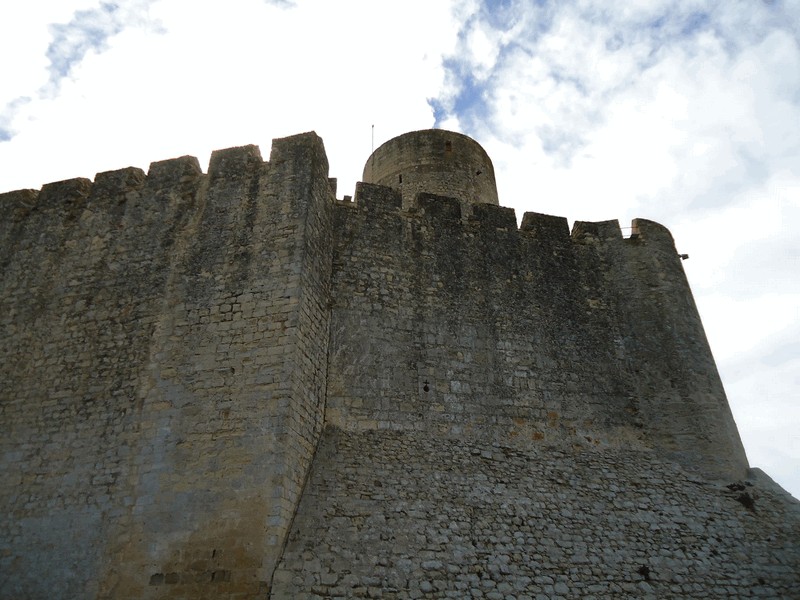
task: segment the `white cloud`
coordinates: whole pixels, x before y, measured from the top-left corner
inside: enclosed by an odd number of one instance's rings
[[[146,167],[149,161],[181,154],[196,154],[203,164],[213,148],[259,142],[267,153],[272,138],[314,129],[324,137],[330,153],[332,173],[340,177],[342,193],[352,190],[371,148],[371,125],[375,124],[376,144],[404,131],[430,127],[434,119],[427,99],[437,94],[444,78],[440,57],[456,43],[457,23],[451,19],[449,3],[430,5],[419,0],[393,6],[356,2],[329,3],[318,0],[300,0],[293,6],[276,5],[257,0],[238,0],[223,5],[195,3],[188,18],[184,1],[164,0],[152,4],[147,17],[160,27],[125,27],[74,62],[56,97],[36,96],[16,117],[14,126],[21,129],[13,144],[0,144],[0,162],[10,167],[0,174],[0,188],[37,187],[49,180],[77,176],[93,176],[94,171],[133,165]],[[423,7],[428,19],[417,18]]]
[[[99,4],[99,0],[91,0],[68,2],[61,0],[40,0],[23,7],[21,2],[9,2],[0,7],[0,49],[0,55],[7,58],[0,62],[0,107],[4,106],[18,97],[31,95],[48,81],[48,61],[46,55],[46,49],[52,38],[49,23],[67,22],[76,10],[85,10]]]
[[[800,293],[791,298],[783,299],[773,298],[774,302],[764,304],[760,307],[768,310],[781,309],[794,312],[794,327],[762,336],[762,344],[742,348],[742,354],[719,363],[720,370],[725,382],[733,414],[739,427],[751,464],[762,467],[772,477],[790,489],[797,497],[797,474],[800,470],[800,434],[797,427],[800,422],[800,405],[797,401],[797,391],[800,387],[800,331],[798,313]],[[756,322],[765,320],[757,317]],[[793,306],[786,305],[793,301]]]

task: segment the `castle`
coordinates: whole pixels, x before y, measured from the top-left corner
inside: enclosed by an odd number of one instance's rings
[[[353,199],[338,200],[321,139],[312,132],[274,141],[268,162],[254,145],[214,152],[206,174],[192,156],[152,163],[148,172],[129,168],[0,195],[0,383],[0,508],[0,598],[482,598],[493,599],[576,598],[800,597],[800,513],[799,504],[747,461],[671,234],[657,223],[637,218],[627,239],[616,221],[575,223],[570,233],[566,218],[526,212],[519,227],[513,210],[499,206],[491,160],[475,141],[454,132],[431,130],[401,135],[378,148],[368,160]]]

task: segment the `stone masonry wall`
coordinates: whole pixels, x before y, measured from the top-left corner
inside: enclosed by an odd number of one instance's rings
[[[0,503],[12,516],[0,525],[0,598],[192,598],[214,595],[248,598],[266,590],[306,478],[323,421],[332,194],[327,181],[327,162],[320,138],[309,134],[275,141],[269,163],[263,163],[255,146],[214,153],[206,176],[191,157],[153,164],[147,176],[134,169],[98,175],[94,184],[84,179],[46,186],[41,193],[19,192],[0,196],[6,217],[2,220],[2,396],[0,403],[3,486]]]
[[[459,201],[420,193],[416,207],[403,211],[398,191],[361,183],[354,203],[339,203],[336,208],[327,421],[342,428],[426,429],[442,434],[471,435],[524,443],[570,439],[578,443],[653,446],[682,455],[688,465],[725,478],[742,476],[748,466],[698,317],[682,318],[683,313],[697,314],[671,237],[650,233],[663,229],[654,225],[633,239],[623,239],[617,223],[577,223],[571,238],[564,218],[527,213],[519,230],[512,209],[476,204],[469,219],[462,219]]]
[[[0,490],[0,502],[7,516],[0,524],[0,591],[3,598],[87,597],[97,595],[100,576],[107,564],[111,523],[124,518],[134,504],[129,485],[135,453],[128,440],[135,432],[139,373],[146,363],[171,259],[165,249],[183,225],[184,197],[161,203],[141,202],[145,173],[132,169],[97,176],[95,184],[83,179],[45,185],[41,192],[17,192],[0,196],[3,213],[2,276],[0,355],[0,424],[0,453],[4,484]],[[184,163],[189,174],[197,165]]]
[[[335,202],[322,140],[312,133],[275,140],[267,163],[254,145],[214,152],[206,175],[192,156],[153,163],[147,173],[131,168],[0,195],[0,477],[0,508],[0,599],[33,598],[474,597],[478,598],[790,596],[798,587],[798,509],[763,478],[743,484],[747,463],[672,237],[661,225],[637,219],[632,238],[623,239],[617,222],[576,223],[570,235],[566,219],[527,212],[519,228],[513,210],[493,205],[365,183],[357,186],[355,202]],[[420,174],[455,172],[429,152]]]
[[[800,584],[800,504],[764,477],[725,485],[692,475],[654,452],[620,448],[602,450],[565,444],[531,444],[525,447],[409,431],[368,430],[347,431],[327,428],[285,552],[275,574],[271,597],[296,599],[377,598],[400,600],[423,598],[471,598],[492,600],[741,598],[796,599]]]

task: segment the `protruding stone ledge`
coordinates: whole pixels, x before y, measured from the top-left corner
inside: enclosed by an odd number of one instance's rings
[[[536,239],[565,241],[569,239],[570,233],[567,218],[532,212],[524,213],[520,230],[532,233]]]
[[[245,145],[247,146],[235,147],[212,152],[209,164],[208,173],[209,178],[212,182],[218,179],[225,178],[233,178],[245,176],[253,172],[260,167],[263,161],[260,149],[257,145]]]

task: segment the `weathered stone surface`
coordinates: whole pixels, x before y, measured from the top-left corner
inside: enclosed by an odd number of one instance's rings
[[[326,431],[275,579],[273,598],[328,598],[338,589],[351,598],[354,590],[370,586],[392,591],[383,597],[399,598],[430,597],[533,598],[620,597],[685,598],[730,597],[789,598],[795,596],[800,582],[800,525],[798,504],[763,476],[729,485],[705,481],[651,452],[621,448],[601,450],[564,444],[531,444],[524,447],[483,441],[472,436],[438,437],[415,431],[344,431],[330,426]],[[754,499],[752,510],[740,502],[741,493]]]
[[[406,143],[377,152],[370,161],[399,155],[401,165],[382,164],[389,176],[404,174],[403,186],[359,183],[354,201],[336,201],[322,140],[309,133],[274,141],[268,163],[254,145],[214,152],[206,176],[193,156],[152,163],[148,173],[131,168],[0,195],[0,503],[0,598],[139,598],[368,597],[373,598],[790,597],[799,586],[797,504],[761,475],[746,483],[747,462],[670,233],[657,223],[636,219],[630,239],[623,239],[617,222],[577,223],[570,236],[565,218],[527,213],[519,230],[512,210],[498,206],[484,168],[492,164],[475,142],[451,133],[411,136],[425,145],[416,165]]]
[[[617,222],[577,223],[571,240],[560,218],[529,215],[524,230],[509,227],[509,209],[478,203],[467,217],[456,199],[420,192],[413,210],[374,210],[386,203],[387,188],[362,185],[355,203],[336,203],[327,421],[343,428],[429,429],[435,435],[475,431],[488,438],[526,441],[570,439],[580,444],[654,447],[709,475],[728,479],[742,477],[748,465],[671,235],[658,224],[638,220],[635,237],[623,239]]]
[[[0,525],[0,596],[4,598],[156,597],[193,598],[211,594],[249,598],[266,588],[301,491],[322,424],[325,387],[324,372],[327,347],[332,198],[327,180],[327,162],[320,138],[310,134],[275,141],[270,163],[261,163],[254,147],[217,153],[212,161],[217,175],[208,183],[192,157],[154,163],[143,183],[138,169],[98,175],[102,194],[78,213],[63,206],[86,198],[92,186],[82,180],[46,187],[19,233],[3,246],[0,364],[3,434],[0,445],[4,481],[0,503],[13,517]],[[116,187],[119,203],[102,200]]]

